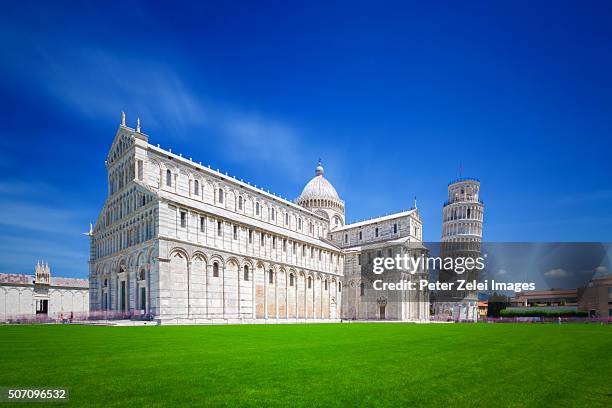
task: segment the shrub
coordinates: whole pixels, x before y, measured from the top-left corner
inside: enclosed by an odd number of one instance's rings
[[[571,317],[587,317],[589,313],[580,311],[572,310],[557,310],[553,309],[549,310],[537,309],[532,309],[526,308],[524,309],[507,309],[501,310],[500,315],[503,317]]]

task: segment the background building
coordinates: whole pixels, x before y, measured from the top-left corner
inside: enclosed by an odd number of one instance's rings
[[[29,320],[37,318],[42,320],[59,318],[62,313],[67,319],[72,312],[77,317],[85,317],[89,310],[89,288],[87,279],[52,277],[49,265],[39,262],[36,266],[34,275],[8,274],[0,274],[0,321],[15,320]]]

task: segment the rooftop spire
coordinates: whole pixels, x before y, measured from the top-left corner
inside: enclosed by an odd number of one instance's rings
[[[136,132],[140,133],[141,131],[141,127],[140,120],[138,117],[137,120]]]
[[[321,175],[321,177],[324,173],[324,169],[322,165],[321,159],[319,158],[317,167],[316,167],[315,171],[315,175],[317,176]]]
[[[126,126],[126,122],[125,113],[126,112],[122,111],[121,124],[121,126]]]

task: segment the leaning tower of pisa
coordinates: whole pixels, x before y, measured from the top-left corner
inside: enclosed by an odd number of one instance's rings
[[[482,236],[484,205],[480,197],[480,183],[478,179],[464,177],[450,182],[448,186],[448,198],[443,207],[442,233],[440,255],[443,259],[447,257],[471,257],[475,259],[480,256]],[[478,304],[477,291],[463,291],[453,290],[438,293],[434,306],[435,314],[443,318],[450,318],[456,321],[477,321]],[[439,274],[439,280],[445,282],[456,282],[460,279],[471,282],[479,279],[478,273],[475,269],[460,273],[454,270],[448,270],[442,269]]]

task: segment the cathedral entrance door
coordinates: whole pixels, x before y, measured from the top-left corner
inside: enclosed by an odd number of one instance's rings
[[[48,314],[48,300],[46,299],[42,299],[37,301],[37,305],[36,314],[44,314],[44,315]]]
[[[385,320],[386,305],[379,305],[379,319],[381,320]]]

